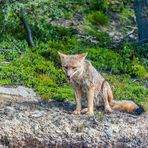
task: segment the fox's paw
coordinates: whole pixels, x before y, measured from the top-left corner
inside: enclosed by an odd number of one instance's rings
[[[73,113],[74,115],[78,115],[82,112],[79,110],[74,110]]]
[[[86,115],[90,116],[94,116],[94,112],[92,111],[88,111],[87,110]]]
[[[105,108],[105,112],[107,113],[111,113],[112,111],[112,109],[108,106],[106,107]]]
[[[86,114],[88,112],[88,108],[85,108],[81,110],[82,115],[83,114]]]

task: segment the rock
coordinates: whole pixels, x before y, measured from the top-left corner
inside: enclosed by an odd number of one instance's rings
[[[37,111],[30,112],[30,117],[37,118],[41,117],[42,115],[43,117],[44,111],[35,110]]]
[[[146,148],[148,144],[148,139],[147,141],[148,133],[147,131],[148,127],[148,114],[146,113],[138,117],[133,115],[130,115],[126,113],[116,112],[109,114],[100,113],[103,118],[98,118],[98,114],[94,117],[89,117],[85,115],[73,115],[68,112],[72,112],[75,106],[75,103],[66,101],[67,102],[60,102],[54,101],[44,102],[41,100],[37,100],[36,97],[30,97],[29,99],[25,97],[17,96],[13,97],[8,95],[6,96],[1,95],[0,100],[0,147],[25,147],[29,148],[36,147],[55,147],[59,148],[66,147],[76,147],[74,148],[84,147],[88,148],[95,147],[130,147],[128,148],[137,147],[141,147]]]
[[[25,98],[29,97],[27,98],[32,98],[36,97],[36,94],[33,89],[28,88],[23,86],[18,86],[17,88],[13,87],[8,87],[0,86],[0,94],[11,95],[17,96],[21,96]]]
[[[107,136],[110,137],[112,136],[113,131],[111,127],[109,127],[106,131]]]
[[[33,89],[27,88],[23,86],[18,86],[17,90],[20,96],[25,97],[35,97],[36,95],[36,94]]]
[[[18,110],[24,111],[29,109],[29,106],[21,104],[16,104],[15,108]]]
[[[13,116],[14,115],[16,111],[13,107],[9,106],[7,106],[4,111],[5,114],[9,116]]]
[[[109,32],[109,34],[111,37],[115,36],[116,32]]]
[[[0,87],[0,94],[14,95],[19,95],[17,89],[13,88],[10,88]]]

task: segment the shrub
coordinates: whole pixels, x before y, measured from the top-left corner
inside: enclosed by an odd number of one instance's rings
[[[105,0],[92,0],[88,2],[89,4],[89,8],[92,10],[100,10],[104,12],[106,12],[109,7],[110,3],[109,0],[103,1]]]
[[[112,85],[113,92],[114,94],[114,98],[118,100],[132,100],[138,103],[143,102],[147,102],[148,94],[148,90],[142,86],[141,85],[139,82],[132,82],[130,76],[126,74],[125,75],[117,76],[119,77],[110,75],[105,75],[105,77]]]
[[[99,11],[95,11],[91,13],[88,15],[88,21],[92,23],[93,25],[97,25],[106,26],[108,25],[108,19],[109,21],[107,14],[106,16],[103,12]]]
[[[139,78],[143,77],[142,78],[146,76],[147,74],[147,72],[144,66],[140,64],[133,62],[130,70],[128,71],[130,71],[130,75],[135,76],[133,77],[137,76],[135,77],[141,77]]]
[[[1,64],[0,83],[3,84],[20,84],[25,85],[29,87],[33,87],[37,92],[39,94],[45,99],[71,99],[73,98],[73,94],[70,88],[66,85],[65,86],[66,80],[65,76],[62,70],[54,67],[54,64],[50,61],[35,53],[30,53],[28,54],[23,55],[7,65],[5,64]],[[67,93],[64,92],[68,91],[67,92]]]
[[[103,71],[109,71],[115,74],[119,74],[123,65],[123,61],[120,59],[120,55],[108,49],[100,48],[95,49],[93,48],[89,48],[91,49],[87,49],[88,53],[89,53],[88,55],[90,59],[97,69]]]

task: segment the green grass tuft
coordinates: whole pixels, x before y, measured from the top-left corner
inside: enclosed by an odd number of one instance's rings
[[[92,23],[94,25],[96,25],[107,26],[108,24],[109,19],[107,15],[106,16],[103,12],[99,11],[94,11],[88,15],[88,21]]]

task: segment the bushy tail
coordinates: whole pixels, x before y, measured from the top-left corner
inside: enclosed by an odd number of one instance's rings
[[[143,113],[144,112],[144,108],[141,106],[137,104],[132,101],[125,100],[119,101],[117,101],[113,100],[112,105],[111,105],[113,110],[117,110],[130,113],[135,115],[139,115]]]
[[[139,115],[140,115],[145,112],[144,108],[140,105],[137,105],[140,107],[135,110],[134,114]]]

